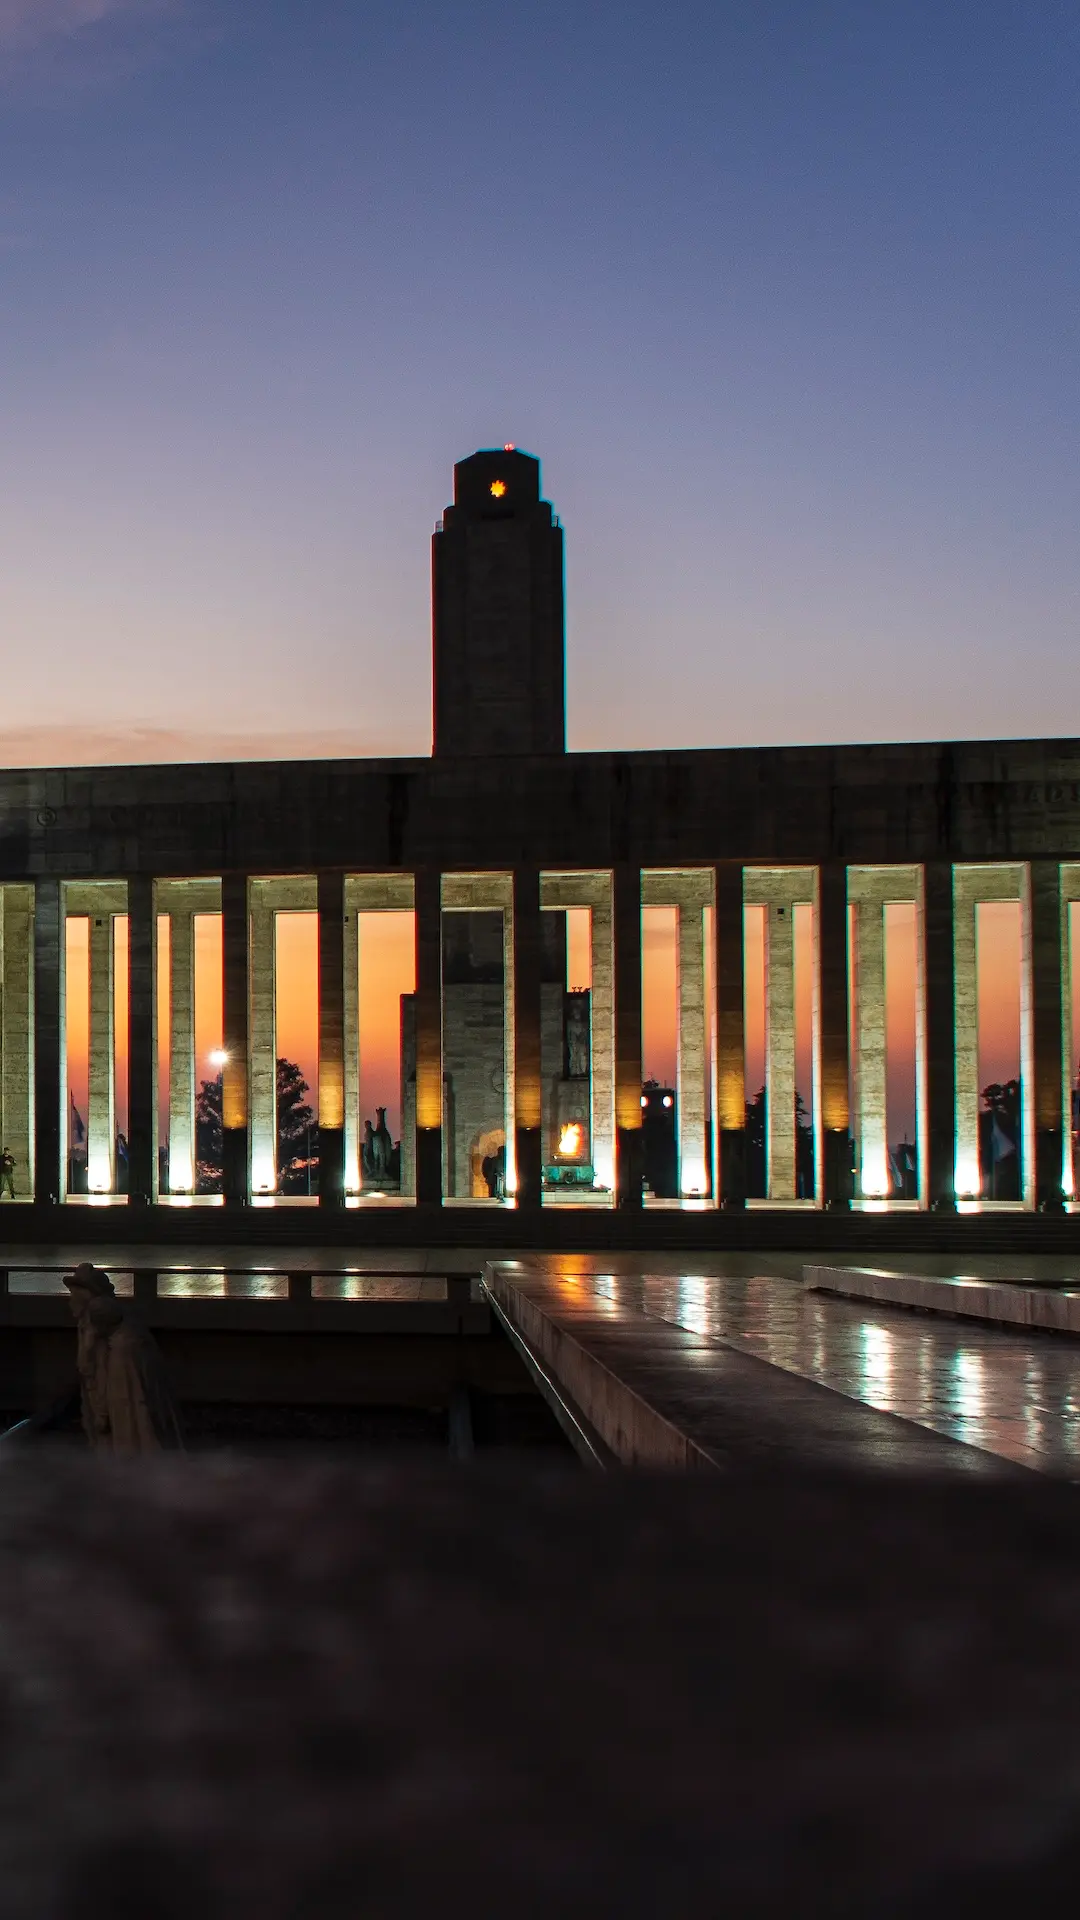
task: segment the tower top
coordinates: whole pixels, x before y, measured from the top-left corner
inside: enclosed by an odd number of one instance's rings
[[[562,533],[548,503],[541,498],[540,460],[511,446],[477,451],[454,466],[454,504],[447,508],[433,541],[433,666],[434,750],[437,755],[541,754],[565,752],[565,661]]]
[[[454,470],[454,506],[469,514],[502,518],[509,517],[527,507],[536,507],[541,501],[541,481],[540,460],[511,446],[497,450],[481,450],[456,464]]]

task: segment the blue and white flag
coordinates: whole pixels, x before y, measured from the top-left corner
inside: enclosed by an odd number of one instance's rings
[[[76,1146],[84,1144],[86,1137],[86,1129],[85,1124],[74,1101],[74,1096],[70,1095],[70,1114],[69,1118],[72,1143]]]

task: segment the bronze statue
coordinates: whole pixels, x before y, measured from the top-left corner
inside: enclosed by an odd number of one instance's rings
[[[83,1426],[89,1444],[93,1450],[126,1455],[183,1447],[180,1426],[157,1344],[128,1302],[118,1299],[109,1276],[89,1263],[82,1263],[65,1279],[78,1332],[77,1360],[81,1392]]]

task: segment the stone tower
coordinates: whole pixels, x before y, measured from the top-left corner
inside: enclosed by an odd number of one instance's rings
[[[509,446],[500,451],[479,451],[454,466],[454,500],[433,538],[433,750],[436,755],[557,754],[565,753],[565,654],[562,532],[549,504],[540,498],[540,461]]]

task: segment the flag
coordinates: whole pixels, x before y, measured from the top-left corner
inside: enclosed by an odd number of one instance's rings
[[[86,1129],[85,1124],[74,1101],[74,1096],[70,1094],[70,1114],[69,1119],[72,1143],[76,1146],[83,1145],[86,1139]]]
[[[990,1156],[992,1165],[1016,1152],[1015,1143],[1001,1127],[996,1114],[992,1116],[990,1143]]]

